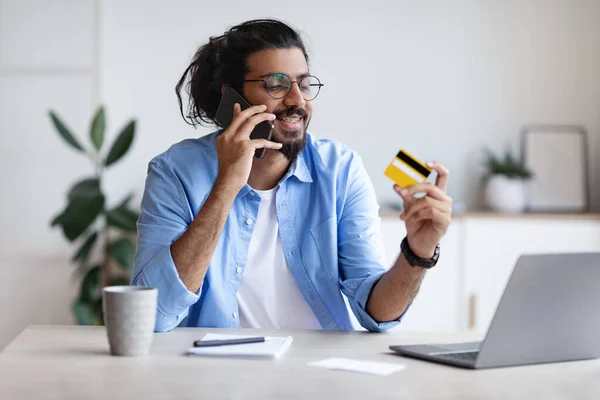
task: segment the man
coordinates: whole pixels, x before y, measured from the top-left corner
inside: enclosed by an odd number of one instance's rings
[[[253,106],[243,111],[236,104],[233,121],[229,127],[203,137],[178,143],[150,162],[138,228],[138,244],[132,283],[159,288],[156,331],[167,331],[177,326],[236,327],[304,329],[354,329],[341,292],[346,295],[353,312],[362,326],[371,331],[381,331],[396,325],[416,294],[426,269],[417,265],[432,266],[437,261],[438,245],[450,222],[452,200],[444,193],[449,174],[438,162],[429,165],[439,173],[436,184],[418,184],[406,189],[393,186],[406,203],[401,219],[406,222],[407,239],[397,238],[403,253],[386,273],[379,227],[378,206],[372,185],[358,154],[332,140],[318,140],[307,132],[313,109],[313,102],[322,86],[310,73],[305,48],[297,32],[283,23],[272,20],[253,20],[234,27],[220,37],[214,37],[199,49],[177,86],[180,109],[184,115],[181,91],[187,89],[191,123],[216,123],[215,114],[224,89],[230,87],[242,94]],[[250,139],[251,130],[262,121],[269,121],[274,127],[272,140]],[[268,149],[262,159],[255,158],[255,149]],[[421,198],[413,198],[419,191],[427,194]]]

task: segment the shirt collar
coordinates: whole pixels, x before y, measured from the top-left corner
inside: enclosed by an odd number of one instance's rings
[[[295,160],[290,166],[285,176],[281,179],[280,184],[287,180],[290,176],[294,176],[302,182],[308,183],[312,183],[313,181],[311,174],[305,159],[306,145],[304,150],[299,153]],[[242,198],[253,189],[247,184],[236,194],[236,199]],[[224,132],[223,130],[219,130],[215,138]],[[216,150],[215,152],[215,158],[216,156]]]
[[[307,183],[312,183],[313,180],[305,160],[303,150],[296,159],[290,166],[287,173],[284,176],[279,183],[280,184],[286,181],[289,177],[293,176],[297,177],[301,181]],[[252,189],[247,183],[240,191],[237,195],[236,199],[242,198],[252,190]]]
[[[289,176],[295,176],[301,181],[307,183],[312,183],[313,181],[311,174],[306,162],[304,155],[306,149],[307,148],[299,153],[296,159],[289,168],[288,173],[283,177],[282,181],[286,180]]]

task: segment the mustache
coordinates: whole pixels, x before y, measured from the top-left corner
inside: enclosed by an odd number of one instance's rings
[[[287,117],[294,115],[296,115],[302,118],[307,116],[307,111],[302,108],[295,107],[277,112],[275,112],[276,118]]]

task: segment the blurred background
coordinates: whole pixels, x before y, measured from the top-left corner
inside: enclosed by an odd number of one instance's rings
[[[484,329],[518,253],[525,251],[600,250],[600,169],[600,0],[538,0],[316,1],[286,4],[260,0],[250,2],[94,0],[0,0],[0,350],[25,326],[32,323],[75,324],[72,304],[81,294],[81,275],[73,276],[77,266],[71,259],[86,237],[70,243],[57,225],[51,229],[50,222],[67,205],[67,193],[76,182],[95,174],[94,164],[60,137],[48,114],[53,109],[84,149],[93,149],[89,128],[99,106],[104,106],[105,130],[101,156],[106,154],[131,118],[136,121],[135,136],[127,153],[104,172],[101,185],[107,208],[115,207],[131,192],[130,209],[139,207],[148,160],[184,138],[203,136],[213,129],[193,129],[182,121],[173,89],[197,48],[214,36],[247,19],[270,17],[282,19],[303,32],[311,60],[311,70],[325,85],[316,101],[310,131],[318,137],[338,139],[360,153],[379,196],[390,261],[395,257],[403,230],[392,210],[399,202],[383,172],[401,146],[422,160],[440,160],[452,172],[448,191],[454,200],[456,217],[446,239],[445,267],[431,276],[415,309],[414,322],[408,328],[428,330]],[[588,199],[580,213],[506,214],[488,208],[485,198],[485,147],[500,155],[508,149],[519,157],[523,127],[530,125],[577,125],[587,130],[586,159],[570,154],[585,168]],[[499,264],[498,271],[480,269],[490,259]],[[99,240],[89,258],[102,257]]]

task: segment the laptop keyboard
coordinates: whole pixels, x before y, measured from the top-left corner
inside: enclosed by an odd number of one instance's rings
[[[456,360],[458,361],[474,363],[480,351],[470,351],[468,352],[446,353],[430,354],[433,356],[439,358],[451,360]]]

